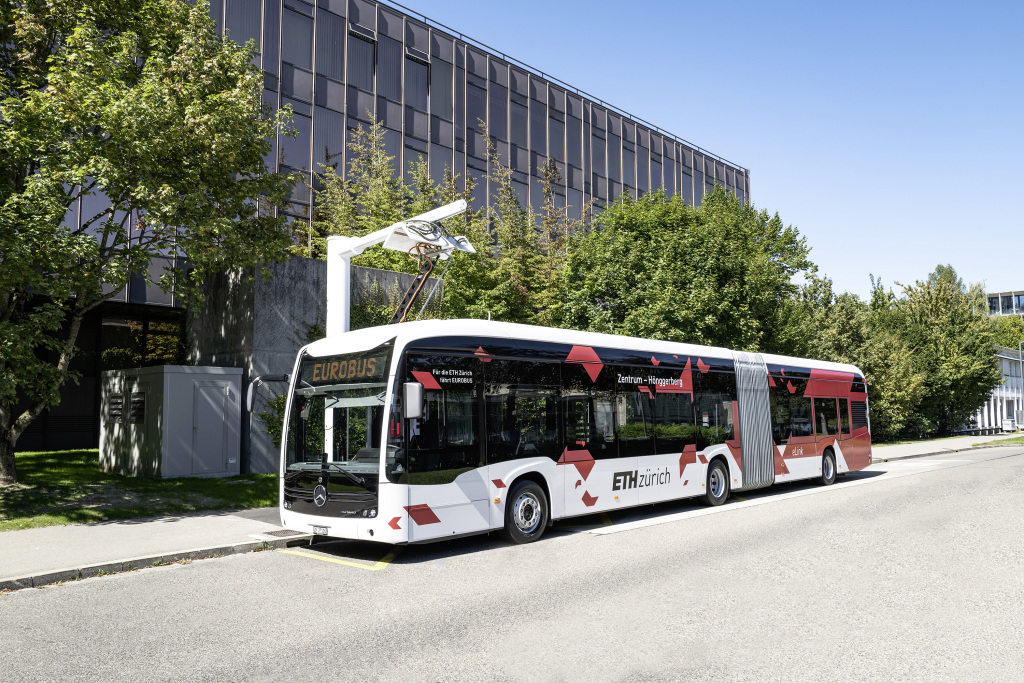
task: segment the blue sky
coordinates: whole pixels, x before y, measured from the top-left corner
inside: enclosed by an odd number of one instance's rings
[[[871,273],[889,285],[923,279],[939,263],[950,263],[967,282],[984,282],[989,292],[1024,288],[1024,219],[1017,204],[1024,153],[1024,2],[698,2],[531,0],[503,3],[456,0],[404,0],[406,6],[751,170],[753,204],[780,216],[806,236],[821,272],[834,279],[837,290],[868,296]]]

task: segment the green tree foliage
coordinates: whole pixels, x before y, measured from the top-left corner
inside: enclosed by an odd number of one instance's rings
[[[1016,315],[1008,315],[1004,316],[992,316],[990,319],[993,327],[995,343],[1002,346],[1013,349],[1019,349],[1020,342],[1024,341],[1024,319]]]
[[[210,272],[267,262],[282,254],[290,236],[270,209],[285,198],[288,178],[267,172],[263,159],[271,150],[269,139],[279,124],[261,104],[262,73],[250,64],[251,50],[217,36],[205,3],[182,0],[82,0],[73,4],[11,0],[0,5],[0,379],[0,484],[17,481],[13,453],[19,435],[44,408],[56,403],[74,353],[76,339],[84,314],[126,286],[131,273],[146,273],[155,252],[188,257],[194,278],[177,286],[198,296],[197,282]],[[64,223],[68,208],[80,197],[102,197],[103,210],[83,212],[78,226]],[[165,287],[181,273],[172,269],[161,278]],[[15,415],[19,402],[30,407]]]
[[[791,278],[810,269],[807,244],[795,228],[784,226],[780,218],[756,210],[717,188],[696,208],[687,205],[677,196],[670,199],[660,192],[645,195],[638,200],[626,198],[611,205],[595,220],[594,230],[573,234],[564,271],[566,295],[561,315],[567,327],[636,336],[726,346],[748,350],[789,351],[793,343],[784,332],[783,323],[794,316],[792,301],[798,291]]]
[[[921,421],[917,412],[922,397],[925,377],[915,364],[915,358],[908,342],[895,332],[889,319],[895,298],[880,282],[873,282],[872,302],[868,303],[849,293],[835,294],[831,279],[810,274],[803,286],[790,329],[796,355],[856,365],[864,372],[868,386],[872,433],[876,439],[891,440],[910,430],[911,425],[919,425]]]
[[[891,312],[892,327],[913,349],[916,366],[926,378],[919,412],[924,421],[920,429],[926,433],[949,434],[967,423],[1001,380],[993,348],[995,339],[991,324],[984,312],[984,289],[979,285],[967,286],[951,266],[940,266],[927,279],[909,286],[901,285],[903,296],[894,302]]]

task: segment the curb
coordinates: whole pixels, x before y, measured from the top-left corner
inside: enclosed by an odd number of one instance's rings
[[[1009,447],[1015,444],[1004,446],[997,444],[988,444],[986,445],[978,445],[955,449],[944,450],[935,452],[922,453],[886,458],[872,458],[872,464],[875,464],[901,460],[941,455],[953,454],[967,451],[980,450],[991,448]]]
[[[184,560],[197,560],[265,550],[286,548],[297,545],[308,544],[312,536],[307,534],[287,538],[251,541],[229,545],[208,547],[172,553],[147,556],[47,572],[35,575],[0,580],[0,592],[34,588],[98,576],[131,571],[180,562]]]

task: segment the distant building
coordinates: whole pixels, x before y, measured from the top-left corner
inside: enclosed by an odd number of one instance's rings
[[[988,310],[990,315],[1015,315],[1024,316],[1024,290],[1010,292],[992,293],[987,294],[988,304]]]
[[[1004,383],[995,388],[987,401],[977,412],[973,429],[982,433],[1003,431],[1005,426],[1012,430],[1024,425],[1024,394],[1022,388],[1021,359],[1017,349],[996,346],[995,350]],[[1004,422],[1009,420],[1012,424]]]

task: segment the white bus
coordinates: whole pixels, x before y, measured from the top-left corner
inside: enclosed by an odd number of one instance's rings
[[[334,537],[405,545],[498,530],[516,544],[537,540],[555,520],[668,500],[699,497],[709,505],[722,505],[732,492],[812,478],[828,486],[840,474],[865,468],[871,461],[866,386],[859,368],[836,363],[731,351],[727,349],[479,320],[418,321],[359,330],[314,342],[300,350],[290,380],[281,453],[281,516],[284,527]]]

